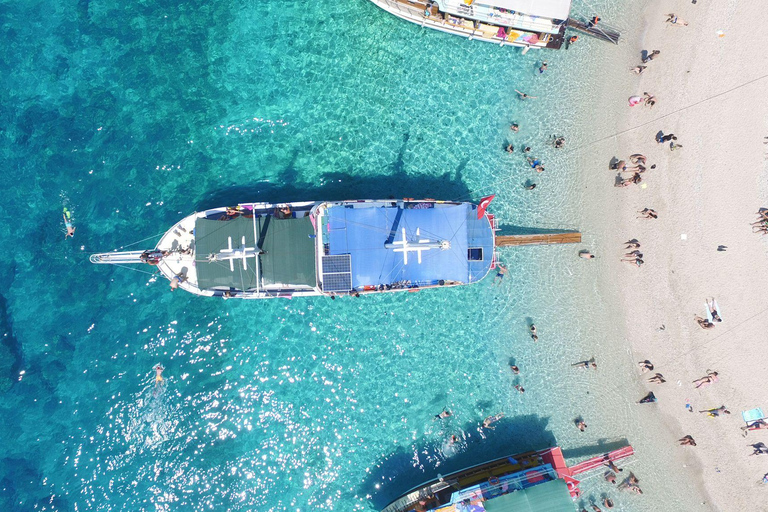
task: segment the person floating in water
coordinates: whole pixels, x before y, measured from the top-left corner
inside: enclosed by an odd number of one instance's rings
[[[437,415],[435,415],[435,419],[443,419],[452,416],[452,412],[446,408],[443,411]]]
[[[73,237],[76,229],[73,224],[71,212],[65,207],[63,210],[63,217],[65,224],[66,230],[65,239],[68,237]]]
[[[155,372],[155,379],[156,385],[161,385],[163,382],[162,372],[164,371],[164,367],[160,364],[157,364],[153,369]]]

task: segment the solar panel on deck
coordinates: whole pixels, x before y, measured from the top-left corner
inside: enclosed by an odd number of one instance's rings
[[[322,274],[323,290],[327,292],[347,292],[352,290],[351,255],[347,254],[341,255],[327,255],[322,257]]]

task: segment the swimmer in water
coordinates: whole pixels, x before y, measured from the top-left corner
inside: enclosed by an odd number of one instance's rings
[[[65,235],[65,239],[68,237],[74,237],[74,235],[76,228],[73,226],[71,212],[67,208],[63,208],[63,218],[65,225],[67,231]]]
[[[435,419],[443,419],[452,416],[452,412],[446,408],[442,412],[435,416]]]
[[[163,382],[162,372],[164,371],[164,367],[160,364],[158,364],[153,368],[156,373],[155,377],[156,383],[157,386]]]

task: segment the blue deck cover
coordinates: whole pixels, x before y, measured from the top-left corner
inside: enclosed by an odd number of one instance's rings
[[[477,219],[476,207],[468,203],[449,205],[434,205],[430,203],[407,203],[406,209],[398,206],[364,207],[334,206],[328,209],[327,237],[330,255],[351,254],[352,284],[356,288],[368,285],[390,284],[400,281],[410,281],[412,285],[422,286],[436,284],[440,280],[468,283],[482,279],[490,268],[493,252],[493,233],[487,218]],[[404,264],[403,253],[386,248],[384,244],[402,240],[402,227],[409,241],[426,238],[431,241],[450,240],[450,249],[444,250],[434,248],[422,252],[422,263],[418,264],[417,252],[408,253],[408,265]],[[468,247],[482,248],[482,261],[468,261]],[[420,235],[415,235],[418,227]]]

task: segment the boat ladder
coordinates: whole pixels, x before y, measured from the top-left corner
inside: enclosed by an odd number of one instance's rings
[[[90,255],[89,259],[91,263],[98,264],[143,264],[146,262],[141,259],[141,255],[147,251],[139,251],[117,252],[99,253]]]

